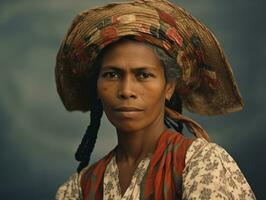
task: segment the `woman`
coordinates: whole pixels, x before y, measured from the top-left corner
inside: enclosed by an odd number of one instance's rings
[[[69,110],[90,111],[91,121],[79,147],[76,153],[76,158],[80,163],[77,172],[58,190],[56,199],[213,199],[255,199],[253,192],[235,162],[226,151],[214,143],[210,143],[208,135],[200,125],[181,114],[183,104],[189,111],[204,115],[214,115],[227,113],[240,110],[243,104],[230,67],[217,41],[208,29],[182,9],[162,0],[149,0],[130,3],[110,4],[106,6],[86,11],[76,17],[63,42],[57,56],[56,77],[58,92],[65,106]],[[93,165],[88,166],[91,153],[94,147],[103,110],[116,129],[119,144],[107,155]],[[182,134],[183,123],[197,137],[193,139],[186,138]]]

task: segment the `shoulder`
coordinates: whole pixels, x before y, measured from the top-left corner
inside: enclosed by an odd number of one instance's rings
[[[194,140],[186,137],[180,133],[175,131],[169,130],[168,130],[162,134],[157,145],[155,153],[153,155],[154,160],[158,161],[159,160],[163,163],[166,159],[171,158],[172,165],[175,167],[173,168],[177,174],[181,176],[185,166],[185,157],[188,149]],[[151,163],[153,163],[153,159],[152,158]]]
[[[256,199],[249,185],[234,159],[227,153],[225,149],[214,143],[210,143],[203,139],[196,139],[191,145],[188,150],[186,156],[185,163],[186,165],[183,172],[183,186],[184,190],[183,197],[189,198],[206,199],[206,198],[213,199]]]
[[[217,144],[216,143],[208,142],[204,139],[200,138],[197,138],[197,139],[193,141],[189,148],[188,148],[185,161],[187,168],[195,166],[195,164],[208,163],[214,163],[222,165],[223,168],[228,169],[233,167],[237,167],[239,169],[236,162],[235,161],[229,154],[226,150]]]
[[[160,139],[160,140],[162,143],[166,143],[168,146],[171,145],[176,145],[186,147],[186,149],[190,146],[195,139],[189,138],[180,133],[176,131],[170,130],[168,130],[164,132]]]
[[[93,174],[97,168],[102,165],[102,163],[105,158],[106,157],[104,157],[93,164],[82,169],[80,173],[76,173],[71,176],[70,177],[65,183],[58,188],[55,199],[58,200],[82,200],[83,198],[82,186],[91,178],[93,177]]]
[[[81,184],[85,178],[86,179],[93,177],[92,176],[97,174],[98,175],[103,174],[107,165],[110,161],[113,156],[115,149],[109,152],[109,153],[99,160],[97,161],[93,164],[84,168],[80,173],[81,179]]]
[[[74,173],[62,186],[61,185],[57,191],[55,199],[58,200],[81,200],[82,198],[82,196],[80,184],[80,177],[78,173]]]
[[[105,166],[108,161],[110,156],[111,156],[111,151],[109,154],[104,157],[93,164],[82,169],[80,173],[76,173],[71,176],[63,185],[58,188],[56,195],[56,200],[81,200],[83,197],[82,187],[89,183],[91,179],[94,179],[94,174],[101,174],[101,172],[104,172]]]

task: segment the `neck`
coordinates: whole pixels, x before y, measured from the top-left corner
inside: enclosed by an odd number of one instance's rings
[[[162,119],[158,119],[159,122],[153,124],[141,130],[136,131],[132,132],[127,132],[119,130],[117,130],[118,142],[117,155],[117,161],[121,161],[126,162],[131,165],[131,164],[134,165],[147,156],[147,154],[148,154],[153,152],[157,144],[157,142],[162,132],[166,130],[167,129],[164,124],[163,117]]]

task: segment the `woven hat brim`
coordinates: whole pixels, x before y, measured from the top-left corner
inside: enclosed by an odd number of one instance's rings
[[[203,115],[219,115],[241,110],[244,105],[234,78],[231,66],[228,62],[220,45],[217,40],[209,30],[201,23],[181,8],[166,1],[147,0],[130,3],[124,3],[112,4],[102,7],[85,11],[79,14],[74,20],[60,47],[57,57],[55,71],[57,90],[67,110],[71,111],[78,110],[85,112],[91,109],[91,105],[95,96],[95,84],[91,81],[95,79],[91,70],[92,65],[100,51],[109,44],[124,36],[133,35],[139,39],[153,44],[162,48],[171,55],[176,57],[177,64],[181,69],[182,74],[178,82],[176,91],[181,96],[184,105],[189,111]]]

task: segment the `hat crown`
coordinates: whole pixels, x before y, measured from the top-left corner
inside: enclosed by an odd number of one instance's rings
[[[95,85],[87,83],[91,80],[92,66],[97,56],[103,48],[125,36],[132,35],[136,40],[148,42],[163,49],[176,60],[177,65],[181,71],[181,76],[178,81],[176,91],[181,95],[184,105],[189,111],[204,115],[211,115],[224,114],[242,109],[243,103],[239,91],[234,80],[232,70],[224,55],[219,43],[210,31],[196,19],[181,8],[170,3],[164,0],[139,0],[132,3],[115,3],[82,12],[75,18],[67,34],[62,43],[57,56],[56,71],[56,80],[58,92],[65,106],[69,110],[78,110],[85,111],[90,110]]]

